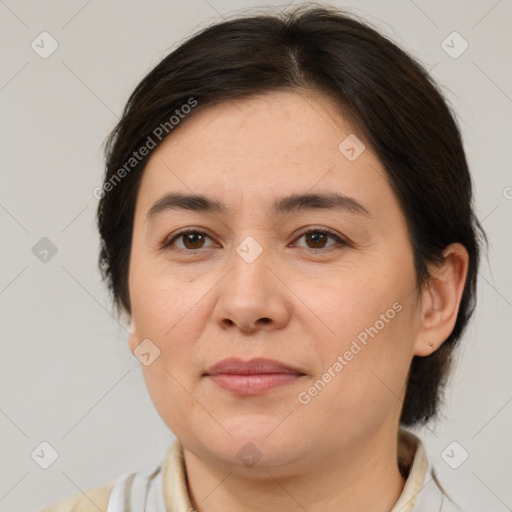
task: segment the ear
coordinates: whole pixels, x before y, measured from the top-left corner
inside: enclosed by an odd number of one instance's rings
[[[443,342],[449,337],[455,325],[466,280],[469,258],[466,248],[459,243],[452,243],[443,250],[443,263],[429,266],[430,277],[421,292],[421,310],[420,327],[414,347],[414,354],[418,356],[428,356],[440,347]]]
[[[129,337],[129,347],[132,353],[132,355],[139,343],[139,340],[134,321],[132,316],[130,323],[130,325],[129,330],[130,328]]]

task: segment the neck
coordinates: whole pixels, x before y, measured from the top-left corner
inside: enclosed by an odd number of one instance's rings
[[[389,512],[400,496],[404,485],[404,480],[399,471],[397,459],[397,431],[384,433],[378,431],[373,438],[354,448],[327,451],[321,458],[313,458],[307,466],[308,470],[296,473],[282,468],[260,467],[258,472],[249,472],[206,463],[184,448],[184,458],[191,502],[197,512],[241,512],[257,510],[264,512],[281,511],[336,512],[357,510],[361,512]]]

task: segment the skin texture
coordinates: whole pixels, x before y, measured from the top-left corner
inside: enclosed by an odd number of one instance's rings
[[[434,277],[422,290],[416,287],[412,248],[403,214],[379,161],[369,146],[352,162],[337,147],[352,132],[364,141],[364,137],[347,123],[331,99],[309,90],[271,93],[209,107],[190,116],[153,153],[144,172],[136,206],[129,275],[132,316],[131,351],[147,338],[159,348],[160,356],[142,369],[149,394],[162,419],[182,442],[192,502],[198,511],[265,510],[390,511],[404,485],[396,460],[399,417],[412,355],[426,355],[437,349],[453,329],[467,271],[467,253],[459,243],[446,248],[444,265],[430,268]],[[245,360],[266,356],[299,368],[305,375],[286,385],[256,396],[239,396],[220,388],[204,375],[206,367],[231,355]],[[369,215],[338,210],[300,210],[276,216],[267,211],[272,201],[290,194],[337,192],[362,202]],[[308,390],[351,346],[353,340],[397,303],[400,308],[348,363],[306,404],[298,402],[298,394]],[[204,194],[228,205],[230,214],[175,209],[162,212],[146,223],[146,214],[154,203],[168,192]],[[235,249],[250,235],[264,251],[250,264]],[[209,235],[200,241],[179,237],[164,250],[160,244],[188,226]],[[252,443],[263,457],[249,468],[236,455],[246,443]],[[346,244],[331,238],[317,244],[302,233],[314,228],[330,230]]]

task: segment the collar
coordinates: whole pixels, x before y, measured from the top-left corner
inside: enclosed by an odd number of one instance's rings
[[[429,467],[428,461],[424,447],[419,438],[410,432],[400,429],[398,435],[398,462],[401,473],[407,479],[401,494],[391,512],[411,512],[415,505],[418,496],[423,486]]]
[[[400,429],[398,433],[398,462],[400,469],[406,480],[403,491],[390,512],[416,512],[444,510],[443,505],[445,499],[429,463],[424,446],[418,437],[406,430]],[[163,464],[163,487],[165,504],[168,512],[180,512],[194,510],[191,504],[189,495],[183,455],[183,446],[179,440],[175,439],[168,451],[167,455]]]

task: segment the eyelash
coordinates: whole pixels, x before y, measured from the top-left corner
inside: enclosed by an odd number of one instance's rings
[[[207,248],[192,249],[172,248],[175,241],[188,234],[197,234],[204,235],[211,239],[211,237],[206,233],[198,229],[187,228],[179,232],[170,239],[165,239],[160,245],[162,250],[177,250],[192,253],[201,251],[203,249],[209,249]],[[349,242],[343,239],[334,233],[324,228],[311,228],[301,233],[297,236],[297,240],[310,233],[318,233],[327,235],[336,241],[338,246],[350,246]],[[336,244],[325,248],[315,248],[301,247],[304,249],[315,252],[320,251],[325,252],[336,247]]]

